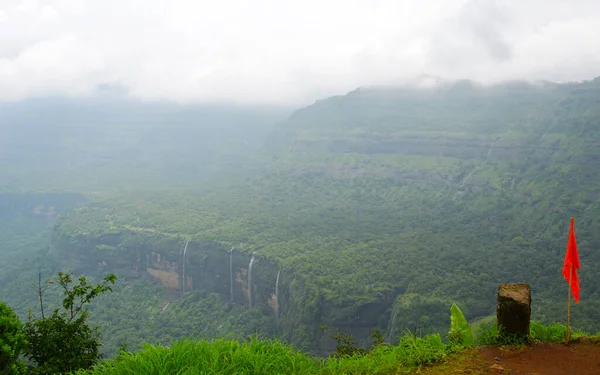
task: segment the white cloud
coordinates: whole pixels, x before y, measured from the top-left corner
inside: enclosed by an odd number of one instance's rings
[[[424,73],[450,78],[471,78],[487,82],[509,79],[581,80],[600,74],[600,3],[596,0],[474,0],[470,1],[452,0],[307,0],[299,1],[263,0],[168,0],[30,0],[24,1],[0,0],[0,100],[11,100],[44,95],[91,95],[102,84],[125,86],[131,96],[146,99],[168,99],[180,101],[229,101],[253,103],[304,103],[324,96],[346,92],[360,85],[396,83]]]

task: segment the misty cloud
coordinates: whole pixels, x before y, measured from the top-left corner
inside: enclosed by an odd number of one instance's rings
[[[479,61],[489,58],[497,62],[501,62],[509,60],[512,54],[511,47],[507,42],[503,32],[511,27],[510,19],[505,10],[494,1],[475,0],[469,2],[462,7],[458,15],[439,28],[437,37],[433,39],[431,51],[435,61],[444,61],[450,64],[457,63],[461,65],[468,64],[473,60]]]
[[[600,76],[600,2],[593,0],[499,0],[445,1],[353,0],[305,1],[245,0],[202,1],[186,0],[159,1],[155,0],[0,0],[0,101],[47,95],[84,96],[107,92],[108,87],[140,99],[168,99],[178,101],[229,101],[251,103],[305,103],[324,96],[346,92],[358,86],[402,83],[425,74],[451,79],[470,78],[486,82],[513,79],[581,80]]]

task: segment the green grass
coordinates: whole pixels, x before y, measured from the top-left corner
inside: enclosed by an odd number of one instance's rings
[[[530,327],[530,337],[533,342],[552,343],[556,343],[563,342],[565,338],[566,330],[566,326],[557,323],[553,323],[549,325],[544,325],[536,321],[532,321]],[[579,331],[577,331],[572,333],[572,338],[576,338],[585,334]]]
[[[480,345],[522,346],[531,343],[560,343],[565,341],[566,326],[558,323],[553,323],[545,325],[537,321],[531,321],[529,338],[525,339],[506,335],[503,337],[499,334],[496,322],[493,321],[486,324],[481,324],[478,329],[476,335],[476,342]],[[571,331],[571,341],[583,338],[597,338],[598,334],[594,335],[578,330]]]
[[[424,337],[418,337],[408,332],[401,337],[398,345],[382,345],[375,348],[365,355],[358,355],[350,357],[335,358],[331,358],[326,361],[326,365],[320,369],[319,374],[388,374],[408,372],[420,366],[436,363],[447,355],[449,347],[443,343],[440,335],[436,334],[428,335]]]
[[[409,374],[422,367],[437,364],[470,353],[465,347],[444,343],[440,334],[432,334],[421,337],[406,331],[397,345],[380,344],[366,352],[338,357],[322,358],[313,357],[284,342],[276,340],[252,338],[246,341],[227,339],[174,341],[170,347],[146,344],[142,349],[136,352],[122,352],[114,359],[103,362],[88,371],[79,371],[79,375],[128,374],[151,375],[200,374],[305,374],[309,375],[360,374]],[[495,323],[483,324],[478,331],[477,344],[484,345],[522,346],[533,342],[554,343],[562,342],[567,327],[556,323],[546,325],[533,321],[531,325],[531,332],[527,342],[500,338]],[[573,340],[594,337],[578,331],[573,333]]]
[[[247,342],[241,342],[234,340],[217,339],[212,341],[204,340],[196,341],[186,340],[174,342],[171,347],[146,345],[143,349],[135,353],[122,353],[116,359],[104,362],[93,369],[89,374],[151,374],[155,375],[166,374],[315,374],[319,367],[319,362],[304,354],[294,350],[289,346],[278,341],[253,339]]]
[[[264,340],[252,339],[244,342],[222,339],[196,341],[192,340],[174,341],[171,347],[147,345],[135,353],[124,352],[114,359],[99,364],[91,370],[78,372],[81,374],[99,375],[106,374],[150,374],[154,375],[171,374],[347,374],[387,374],[408,372],[419,366],[435,363],[445,357],[448,349],[438,334],[418,337],[408,333],[402,336],[398,345],[380,345],[366,354],[326,359],[313,357],[277,340]]]

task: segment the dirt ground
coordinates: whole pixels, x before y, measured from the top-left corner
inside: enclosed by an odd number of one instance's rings
[[[568,346],[561,344],[538,344],[520,349],[504,349],[497,347],[481,347],[468,351],[458,357],[449,359],[446,363],[422,369],[418,373],[430,375],[455,374],[485,375],[490,374],[529,375],[600,375],[600,345],[596,343],[574,343]]]

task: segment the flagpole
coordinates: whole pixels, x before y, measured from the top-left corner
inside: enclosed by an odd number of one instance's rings
[[[571,303],[571,296],[572,276],[572,266],[573,268],[572,264],[569,268],[569,274],[570,272],[569,280],[568,303],[568,307],[567,324],[565,337],[566,343],[568,346],[571,332],[570,327]]]

